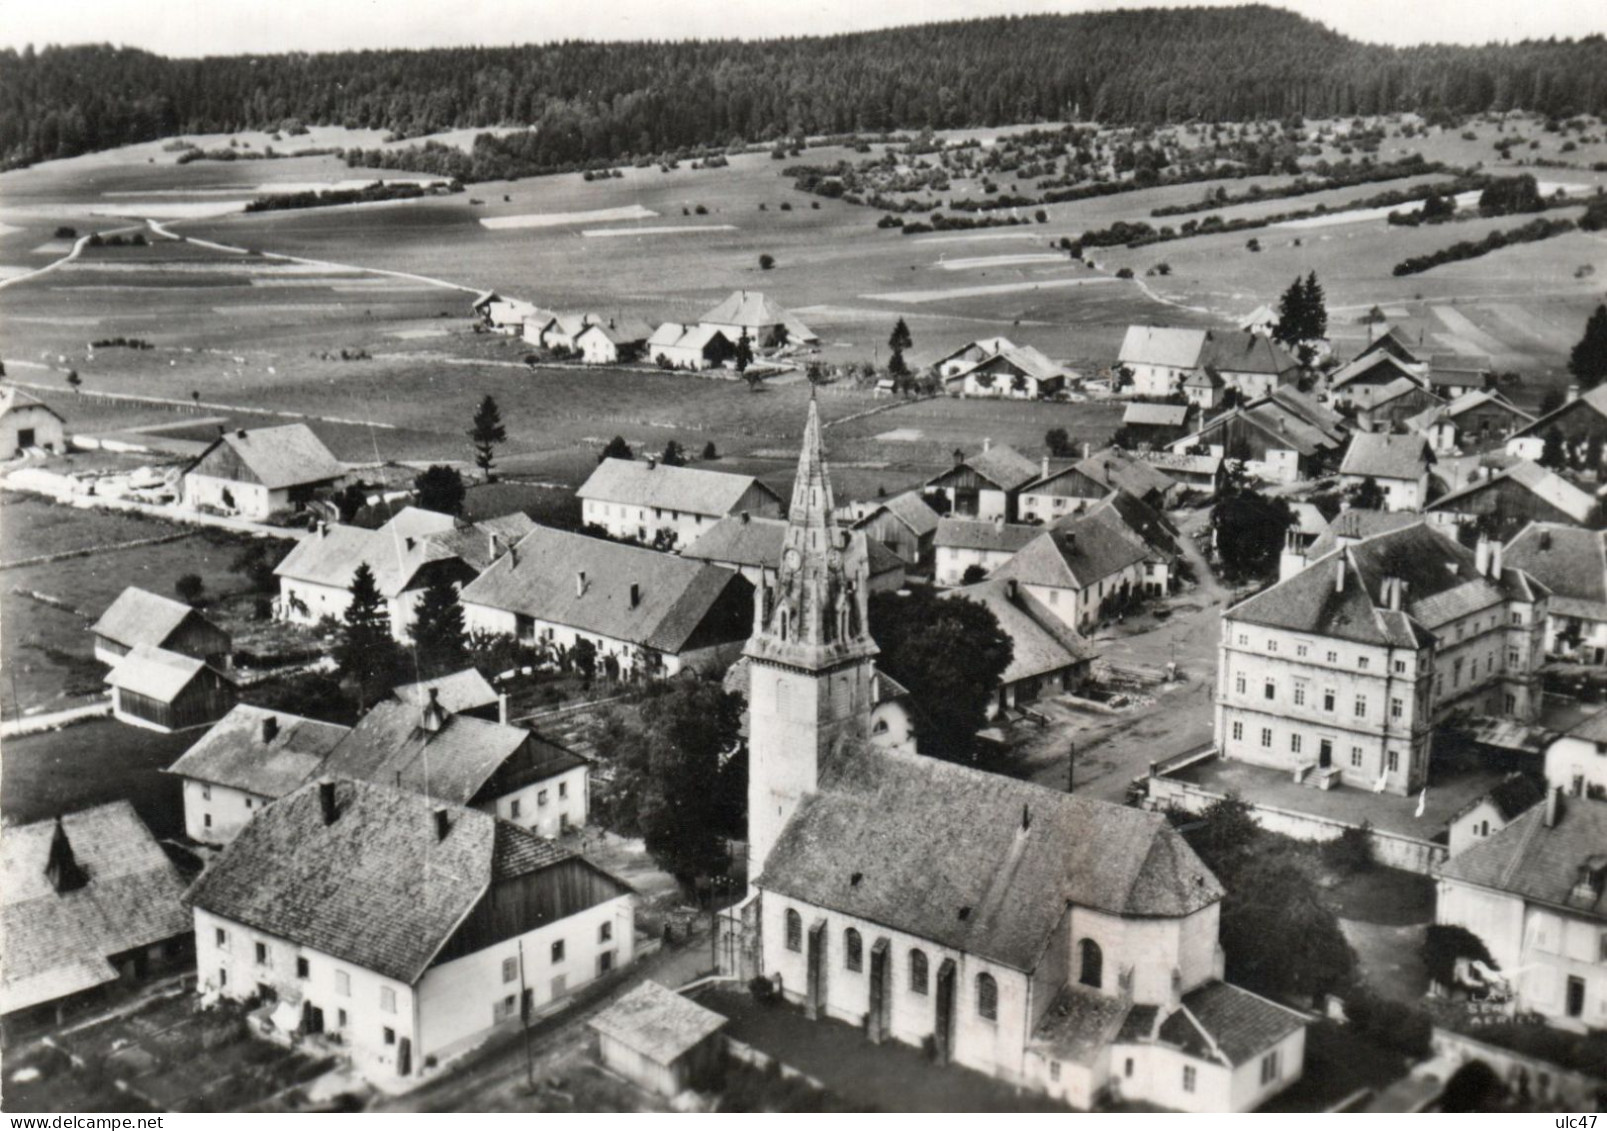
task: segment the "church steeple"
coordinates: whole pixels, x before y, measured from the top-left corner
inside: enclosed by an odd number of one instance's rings
[[[755,630],[747,648],[748,655],[814,670],[873,655],[877,650],[867,628],[869,563],[864,534],[842,529],[837,523],[816,398],[812,394],[793,490],[781,559],[774,588],[762,583],[756,595]]]

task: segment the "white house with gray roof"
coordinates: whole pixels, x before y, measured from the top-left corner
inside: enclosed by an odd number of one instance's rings
[[[1385,511],[1420,511],[1427,505],[1430,474],[1435,458],[1428,440],[1420,434],[1411,433],[1400,435],[1383,432],[1358,432],[1351,439],[1340,468],[1341,485],[1347,489],[1357,487],[1371,479],[1382,489]]]
[[[754,477],[692,467],[664,465],[653,459],[629,460],[603,459],[578,491],[584,524],[600,527],[616,538],[650,544],[663,532],[673,535],[677,547],[685,548],[725,516],[746,513],[753,517],[779,517],[782,509],[778,495]]]
[[[222,434],[186,468],[183,478],[182,505],[190,509],[207,509],[260,521],[277,512],[303,510],[320,492],[341,486],[347,470],[305,423],[296,423],[260,429],[240,429]]]

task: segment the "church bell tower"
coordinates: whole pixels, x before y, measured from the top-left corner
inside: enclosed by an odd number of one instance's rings
[[[754,631],[744,651],[750,662],[748,827],[750,880],[761,873],[767,856],[800,802],[817,788],[822,760],[846,740],[868,737],[873,700],[875,644],[867,628],[869,561],[864,533],[841,529],[836,522],[817,406],[811,397],[779,568],[774,585],[762,582],[756,592]]]

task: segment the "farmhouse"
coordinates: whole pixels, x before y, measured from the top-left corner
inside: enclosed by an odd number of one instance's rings
[[[600,315],[590,312],[556,313],[541,331],[540,344],[550,350],[573,351],[578,349],[578,339],[590,327],[606,321]]]
[[[573,346],[581,351],[583,361],[589,364],[614,364],[637,360],[645,350],[653,331],[644,323],[637,319],[612,318],[604,322],[597,322],[585,328],[575,338]]]
[[[317,493],[341,486],[347,471],[306,424],[297,423],[255,430],[240,429],[218,437],[184,470],[182,505],[194,511],[205,508],[261,521],[276,512],[305,510]]]
[[[1563,734],[1553,739],[1545,751],[1544,776],[1549,786],[1560,788],[1570,797],[1587,797],[1599,801],[1607,801],[1607,711],[1601,711],[1587,717]]]
[[[719,367],[735,357],[735,343],[717,328],[668,322],[660,325],[649,338],[645,346],[647,358],[659,366],[673,369],[698,371]]]
[[[1152,450],[1133,454],[1135,459],[1153,470],[1185,488],[1214,495],[1222,484],[1224,459],[1211,453],[1178,453],[1171,450]]]
[[[686,546],[726,515],[745,513],[758,517],[780,517],[780,497],[754,477],[695,468],[660,465],[656,459],[639,460],[603,459],[577,492],[584,522],[607,530],[614,537],[648,543],[666,532],[674,537],[674,544]]]
[[[1317,477],[1339,452],[1339,444],[1323,431],[1270,403],[1234,408],[1210,421],[1199,431],[1171,444],[1172,452],[1182,454],[1208,453],[1218,460],[1240,460],[1249,473],[1275,483],[1289,484]]]
[[[1368,359],[1379,354],[1386,354],[1409,366],[1427,366],[1428,356],[1421,352],[1421,343],[1415,348],[1398,328],[1385,326],[1375,334],[1373,327],[1369,328],[1371,339],[1366,347],[1352,360],[1352,364]]]
[[[144,644],[136,644],[120,659],[104,679],[110,690],[113,717],[125,723],[167,733],[207,726],[221,719],[234,705],[238,692],[232,679],[203,660]]]
[[[1607,534],[1559,522],[1535,521],[1525,526],[1506,546],[1506,559],[1513,567],[1527,572],[1550,591],[1544,643],[1546,653],[1597,666],[1607,662]]]
[[[66,450],[64,418],[34,395],[15,386],[0,384],[0,459],[13,459],[33,448],[60,453]]]
[[[1540,708],[1539,674],[1548,592],[1523,571],[1503,565],[1501,545],[1483,541],[1472,551],[1420,521],[1335,550],[1223,613],[1216,694],[1216,741],[1224,757],[1288,771],[1322,788],[1343,785],[1403,795],[1419,790],[1426,781],[1432,726],[1454,709],[1532,722]]]
[[[1435,456],[1422,435],[1397,435],[1386,433],[1357,433],[1352,438],[1340,468],[1341,484],[1347,490],[1373,480],[1383,492],[1385,511],[1419,511],[1427,504],[1430,472]]]
[[[847,521],[852,529],[864,531],[871,540],[885,546],[898,556],[908,568],[927,569],[932,567],[935,550],[935,536],[940,517],[917,491],[908,491],[899,495],[852,504],[839,509],[839,519]]]
[[[392,692],[395,698],[421,710],[433,699],[449,714],[470,716],[493,722],[505,722],[506,702],[477,669],[470,667],[461,671],[431,679],[395,687]]]
[[[1131,371],[1135,393],[1140,396],[1166,397],[1180,390],[1188,377],[1200,366],[1210,335],[1206,330],[1140,325],[1128,326],[1118,357],[1118,365]]]
[[[413,1077],[478,1044],[498,1026],[508,1028],[633,961],[634,912],[631,888],[577,855],[508,822],[415,793],[364,782],[324,780],[307,784],[262,812],[213,862],[185,895],[194,915],[199,989],[238,1001],[268,993],[276,1002],[266,1020],[288,1036],[339,1038],[336,1049],[363,1075]]]
[[[519,333],[523,341],[531,345],[540,346],[544,345],[544,335],[558,317],[557,312],[539,307],[529,307],[518,312],[517,319],[521,324],[520,329],[511,332]]]
[[[232,659],[232,638],[190,605],[132,586],[125,589],[90,629],[94,639],[94,654],[99,662],[114,666],[134,647],[141,644],[196,658],[218,669],[227,669]]]
[[[545,837],[556,837],[587,824],[590,765],[587,760],[525,728],[446,711],[436,693],[421,707],[396,698],[376,704],[330,751],[319,771],[321,776],[366,781],[418,792],[433,799],[482,811]]]
[[[1183,493],[1182,485],[1139,456],[1113,447],[1090,455],[1075,465],[1076,469],[1102,485],[1109,491],[1121,491],[1151,506],[1159,508],[1173,505]]]
[[[728,1021],[723,1015],[706,1008],[652,980],[645,981],[587,1022],[598,1039],[598,1055],[603,1066],[651,1093],[671,1098],[717,1073],[726,1058],[721,1031]]]
[[[1449,401],[1471,394],[1491,389],[1492,375],[1488,364],[1475,365],[1461,358],[1436,356],[1431,359],[1425,374],[1425,380],[1432,391]]]
[[[1513,772],[1488,792],[1474,799],[1455,813],[1449,822],[1447,847],[1450,856],[1455,856],[1504,828],[1520,815],[1544,799],[1545,790],[1526,774]]]
[[[1534,421],[1533,417],[1517,408],[1496,391],[1480,389],[1461,394],[1447,404],[1429,409],[1406,420],[1407,428],[1428,438],[1436,453],[1445,454],[1456,452],[1477,453],[1501,448],[1510,435]]]
[[[1225,398],[1226,384],[1219,373],[1208,367],[1203,366],[1195,369],[1184,381],[1182,391],[1189,403],[1207,411],[1218,407]]]
[[[972,397],[993,397],[1019,399],[1041,399],[1064,390],[1071,372],[1032,347],[1008,346],[1003,350],[949,376],[943,378],[945,388]]]
[[[1576,387],[1569,387],[1568,399],[1563,405],[1513,434],[1507,445],[1507,453],[1526,459],[1537,461],[1542,458],[1547,438],[1555,433],[1561,440],[1569,456],[1585,455],[1592,437],[1599,441],[1607,437],[1607,384],[1599,385],[1580,396]]]
[[[753,518],[745,513],[721,519],[681,553],[683,557],[707,562],[735,570],[756,587],[775,584],[783,553],[787,522],[777,518]],[[905,576],[904,562],[894,553],[872,537],[866,541],[870,564],[870,588],[872,592],[894,592],[903,587]]]
[[[1581,1033],[1607,1025],[1607,953],[1602,952],[1607,920],[1607,802],[1564,796],[1562,790],[1551,786],[1544,802],[1529,809],[1506,827],[1450,859],[1437,871],[1436,921],[1466,928],[1483,941],[1513,990],[1517,1010],[1538,1012],[1550,1026]]]
[[[1520,460],[1506,468],[1432,502],[1426,509],[1438,522],[1475,523],[1489,536],[1507,538],[1531,521],[1599,526],[1599,506],[1595,498],[1552,471],[1526,460]]]
[[[1238,321],[1237,326],[1242,331],[1270,336],[1280,319],[1278,312],[1264,303],[1246,316]]]
[[[540,326],[543,314],[549,314],[530,302],[505,297],[494,291],[486,291],[477,296],[470,307],[483,327],[494,332],[517,336],[527,332],[532,325]]]
[[[929,480],[925,486],[927,492],[940,491],[949,499],[949,511],[954,517],[987,520],[998,518],[1010,523],[1016,520],[1019,497],[1025,487],[1039,477],[1040,466],[1007,445],[994,445],[986,438],[981,451],[969,457],[957,450],[954,454],[954,466]]]
[[[940,520],[935,537],[935,583],[940,586],[959,586],[967,583],[966,573],[978,570],[985,577],[1004,564],[1017,552],[1042,533],[1041,526],[1006,523],[1002,517],[986,520],[945,517]]]
[[[267,805],[295,789],[317,773],[325,758],[349,731],[347,727],[239,703],[165,771],[181,779],[186,834],[193,842],[217,845],[228,843]]]
[[[946,379],[969,370],[981,362],[1015,348],[1014,343],[1002,336],[973,341],[938,359],[933,366],[940,378]]]
[[[752,586],[735,571],[655,551],[539,526],[460,593],[467,629],[508,636],[567,655],[587,641],[603,670],[625,676],[673,675],[685,668],[716,668],[729,663],[746,637],[751,619]]]
[[[1305,569],[1308,563],[1333,552],[1375,536],[1423,523],[1424,517],[1416,513],[1379,511],[1351,508],[1340,512],[1305,549],[1294,548],[1293,573]]]
[[[1079,463],[1053,469],[1048,458],[1044,457],[1038,477],[1021,490],[1018,506],[1022,522],[1050,523],[1093,506],[1108,496],[1113,488],[1108,485],[1109,475],[1101,474],[1097,477]]]
[[[1163,447],[1187,434],[1191,411],[1191,406],[1160,403],[1134,402],[1127,405],[1123,413],[1122,430],[1135,441],[1131,446],[1141,449]]]
[[[176,868],[127,801],[118,801],[44,821],[7,827],[0,848],[0,918],[7,956],[0,978],[0,1016],[9,1042],[42,1021],[60,1023],[69,1012],[94,1003],[98,991],[119,983],[130,984],[151,975],[176,971],[186,965],[191,949],[191,922],[180,902],[185,885]]]
[[[1055,610],[1048,608],[1027,587],[1014,580],[992,579],[944,592],[943,599],[965,599],[987,606],[1012,644],[1011,662],[1002,674],[993,702],[989,706],[988,717],[1028,705],[1043,696],[1074,689],[1086,681],[1096,654],[1094,648]]]
[[[1426,384],[1421,375],[1421,367],[1401,360],[1386,349],[1378,349],[1363,355],[1334,371],[1329,378],[1330,397],[1335,405],[1348,405],[1358,410],[1368,410],[1383,400],[1387,391],[1392,395],[1398,395],[1403,382],[1410,387],[1425,391]]]
[[[784,344],[807,345],[818,343],[818,337],[794,315],[778,306],[762,292],[739,290],[731,293],[727,298],[705,313],[698,321],[702,327],[720,331],[733,345],[745,334],[755,350],[774,348]]]
[[[1282,387],[1293,384],[1299,377],[1302,367],[1298,360],[1267,336],[1250,330],[1237,333],[1215,332],[1209,333],[1199,366],[1215,373],[1227,387],[1235,389],[1246,399],[1263,397]]]

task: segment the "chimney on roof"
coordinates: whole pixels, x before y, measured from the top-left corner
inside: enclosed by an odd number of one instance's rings
[[[421,717],[420,728],[428,733],[438,733],[444,725],[447,717],[447,712],[439,703],[438,688],[432,686],[428,690],[429,699],[423,710]]]
[[[1400,577],[1386,577],[1384,580],[1387,608],[1392,611],[1398,612],[1402,609],[1404,582]]]
[[[1549,551],[1552,546],[1552,536],[1550,530],[1541,530],[1539,537],[1539,549],[1542,551]]]
[[[406,536],[404,540],[405,549],[410,552],[415,548],[415,539],[411,536]]]
[[[648,469],[651,470],[656,469],[657,461],[656,457],[650,455],[645,460]]]
[[[1006,579],[1005,590],[1007,598],[1012,601],[1016,600],[1018,596],[1018,584],[1016,578]]]
[[[1026,832],[1030,830],[1031,826],[1031,818],[1029,805],[1024,803],[1022,807],[1021,822],[1021,831]]]
[[[1475,564],[1476,572],[1481,576],[1488,576],[1490,571],[1491,549],[1490,540],[1482,533],[1477,540],[1475,550]]]
[[[584,570],[577,570],[575,576],[576,594],[577,598],[584,596],[587,588],[587,578]]]
[[[434,829],[437,842],[441,842],[446,839],[451,830],[450,812],[444,808],[438,808],[433,811]]]
[[[509,720],[509,696],[505,691],[498,694],[498,722],[503,725],[507,725]]]
[[[1567,388],[1565,395],[1565,403],[1571,403],[1577,400],[1580,394],[1580,389],[1578,384],[1570,384]]]
[[[991,448],[991,437],[985,437],[982,446],[982,452],[988,452]]]
[[[46,876],[58,894],[65,894],[83,887],[88,883],[88,876],[78,863],[59,814],[56,819],[45,870]]]
[[[750,513],[745,510],[740,513],[740,521],[742,525],[748,525],[750,522]]]
[[[630,607],[633,609],[639,606],[641,599],[641,588],[639,583],[630,583],[629,592]]]
[[[1307,557],[1304,547],[1300,545],[1300,534],[1292,529],[1286,531],[1284,548],[1280,556],[1279,571],[1279,582],[1284,581],[1306,569]]]
[[[242,428],[237,431],[236,435],[238,439],[243,440],[247,438],[247,430]]]
[[[1345,586],[1345,576],[1346,572],[1344,555],[1341,555],[1336,558],[1336,569],[1335,590],[1336,594],[1343,594]]]
[[[964,465],[966,458],[963,449],[956,448],[953,453],[954,464],[957,466]]]
[[[500,548],[499,539],[496,533],[488,531],[487,536],[488,556],[493,561],[500,556]]]
[[[1002,531],[1005,525],[1005,519],[1002,514],[994,517],[993,522],[996,531]]]
[[[270,715],[262,720],[261,727],[262,743],[267,744],[272,743],[279,734],[279,725],[276,716]]]
[[[337,820],[339,813],[336,795],[336,783],[332,781],[321,781],[318,787],[321,815],[325,826],[332,825]]]
[[[1543,816],[1543,825],[1547,828],[1554,828],[1561,815],[1562,795],[1562,788],[1558,786],[1548,787]]]
[[[1090,455],[1090,444],[1085,440],[1082,445],[1082,458],[1086,460]]]
[[[1497,539],[1492,541],[1491,554],[1491,577],[1499,582],[1504,572],[1504,543]]]
[[[327,521],[321,521],[318,522],[317,531],[320,538],[327,537],[329,530],[329,525]]]
[[[1044,454],[1041,459],[1041,478],[1047,478],[1050,470],[1050,462],[1048,454]]]

